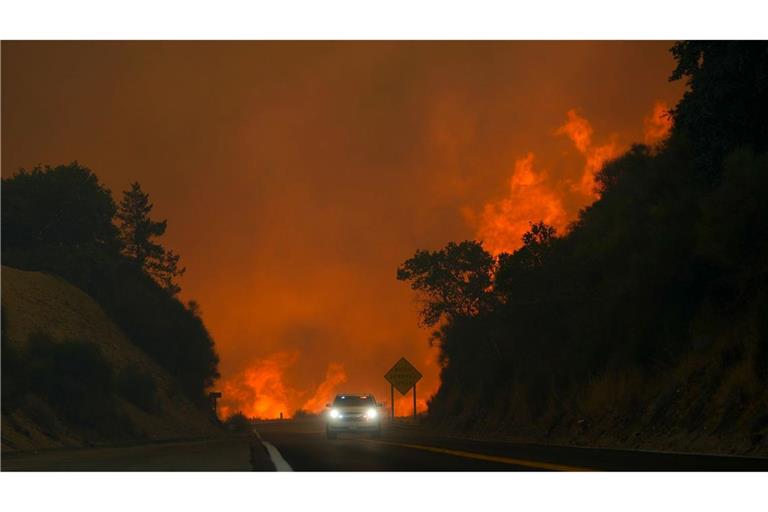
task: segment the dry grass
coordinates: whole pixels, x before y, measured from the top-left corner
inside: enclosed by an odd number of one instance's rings
[[[177,391],[177,385],[167,372],[131,342],[107,316],[100,306],[87,294],[58,277],[39,272],[28,272],[2,266],[2,305],[7,339],[10,345],[23,346],[32,334],[41,333],[48,335],[54,342],[70,339],[84,340],[96,344],[116,373],[129,368],[139,368],[157,383],[157,412],[148,413],[121,399],[120,408],[128,416],[136,429],[151,439],[163,439],[212,435],[218,431],[207,416]],[[3,449],[40,447],[40,445],[71,445],[71,441],[53,433],[53,438],[42,433],[51,428],[39,423],[23,408],[12,418],[3,418]]]

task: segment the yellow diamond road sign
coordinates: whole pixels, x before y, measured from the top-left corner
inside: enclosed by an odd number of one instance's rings
[[[400,393],[404,395],[421,379],[422,375],[412,364],[403,357],[385,374],[385,379],[389,381]]]

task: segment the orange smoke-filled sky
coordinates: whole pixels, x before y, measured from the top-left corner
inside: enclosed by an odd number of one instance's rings
[[[439,370],[425,330],[417,326],[417,303],[406,285],[395,280],[395,268],[419,248],[436,249],[448,241],[481,238],[492,252],[515,249],[529,221],[544,220],[562,229],[595,197],[592,178],[604,160],[616,156],[634,142],[656,144],[670,128],[662,113],[682,95],[682,85],[666,81],[673,67],[669,42],[6,42],[2,44],[2,176],[7,177],[20,167],[78,161],[95,171],[116,196],[136,179],[151,194],[157,217],[169,219],[164,244],[179,252],[188,271],[181,281],[183,299],[197,299],[220,354],[224,413],[240,409],[253,416],[291,415],[297,409],[319,410],[335,391],[370,391],[386,402],[390,391],[382,376],[401,355],[410,359],[425,375],[418,387],[420,408],[439,385]],[[405,413],[411,397],[403,397],[397,406]]]

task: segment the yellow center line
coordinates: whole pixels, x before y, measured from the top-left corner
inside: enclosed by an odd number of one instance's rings
[[[419,450],[431,452],[445,454],[466,458],[507,464],[539,469],[555,471],[592,471],[588,468],[571,466],[528,460],[491,455],[429,446],[378,440],[364,440],[370,442]]]

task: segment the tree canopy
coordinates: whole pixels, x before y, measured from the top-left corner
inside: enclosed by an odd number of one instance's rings
[[[428,326],[435,325],[442,317],[469,316],[476,315],[482,304],[488,297],[487,291],[491,283],[491,272],[495,261],[482,247],[480,243],[472,241],[466,241],[456,244],[451,242],[443,249],[436,251],[417,251],[415,255],[400,266],[397,271],[397,280],[410,282],[412,289],[421,293],[425,298],[422,313],[422,322]]]
[[[153,207],[148,194],[143,192],[138,182],[134,182],[129,190],[124,192],[115,217],[119,222],[119,229],[123,254],[139,268],[152,277],[173,295],[180,291],[180,287],[174,282],[174,278],[181,276],[185,272],[185,268],[179,268],[179,256],[171,250],[167,250],[155,240],[166,232],[167,220],[154,221],[149,216]]]
[[[3,180],[2,223],[3,249],[30,249],[52,247],[93,245],[112,252],[118,248],[117,231],[113,223],[116,207],[109,190],[100,184],[95,174],[87,168],[75,162],[67,165],[36,167],[30,171],[21,170],[11,178]]]

